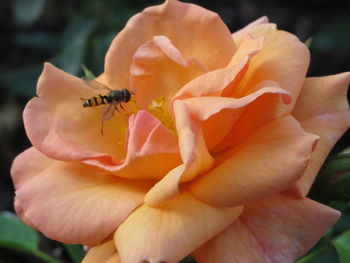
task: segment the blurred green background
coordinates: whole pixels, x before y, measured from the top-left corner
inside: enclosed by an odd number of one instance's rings
[[[45,61],[49,61],[64,70],[78,76],[82,75],[81,65],[85,65],[97,75],[103,71],[104,56],[112,39],[123,27],[128,19],[134,14],[141,11],[144,7],[160,3],[163,1],[153,1],[131,0],[126,1],[114,0],[0,0],[0,87],[1,94],[0,107],[0,211],[13,211],[13,201],[14,191],[9,173],[12,160],[19,153],[31,145],[25,135],[21,115],[26,102],[35,95],[36,82]],[[312,58],[308,76],[326,75],[349,71],[350,63],[350,1],[318,0],[301,1],[263,0],[219,0],[217,1],[191,1],[218,13],[229,27],[233,31],[266,14],[281,29],[294,33],[303,41],[312,36],[313,40],[310,48]],[[79,262],[79,251],[74,247],[66,247],[40,236],[40,249],[63,262]],[[33,256],[7,248],[0,238],[0,262],[38,262],[39,255]],[[349,133],[337,145],[333,154],[349,146]],[[4,214],[0,226],[1,231],[8,224],[20,224]],[[39,236],[25,232],[33,238],[32,242],[39,242]],[[344,210],[348,210],[346,203],[335,203]],[[318,261],[314,262],[339,262],[337,261]],[[343,226],[342,231],[350,228]],[[332,255],[336,258],[335,249]]]

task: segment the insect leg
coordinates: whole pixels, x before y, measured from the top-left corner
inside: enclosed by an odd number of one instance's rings
[[[114,104],[115,108],[115,111],[116,109],[119,113],[120,112],[118,108],[118,105],[122,105],[120,104]]]
[[[104,135],[103,130],[104,124],[104,120],[102,120],[101,123],[101,135],[103,136]]]

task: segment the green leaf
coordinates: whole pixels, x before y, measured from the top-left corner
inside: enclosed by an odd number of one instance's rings
[[[332,201],[346,201],[350,199],[350,154],[339,154],[326,162],[319,173],[309,195],[313,199],[319,201],[323,203],[328,203]]]
[[[27,26],[31,25],[36,22],[41,15],[43,11],[46,1],[47,0],[14,0],[12,1],[13,7],[14,18],[16,22],[16,23],[23,26]]]
[[[337,263],[337,255],[335,249],[331,247],[321,247],[321,248],[306,255],[297,261],[295,262],[298,263]]]
[[[190,256],[185,257],[187,258],[182,259],[179,263],[196,263],[196,261]]]
[[[347,205],[347,209],[342,208],[342,213],[341,217],[337,222],[335,226],[333,228],[336,234],[337,233],[341,233],[350,229],[350,212],[349,205]]]
[[[84,65],[82,65],[83,72],[86,78],[90,79],[94,79],[95,77],[95,75]]]
[[[348,173],[342,174],[340,173],[335,176],[336,177],[333,182],[331,182],[326,186],[324,190],[324,194],[330,199],[333,200],[337,200],[346,201],[350,200],[350,172]]]
[[[310,48],[312,43],[313,39],[314,38],[310,37],[303,43],[309,48]]]
[[[24,224],[14,215],[7,212],[0,212],[0,245],[3,246],[21,249],[30,250],[37,250],[39,242],[39,237],[38,233]]]
[[[335,247],[338,253],[340,261],[340,263],[349,263],[350,261],[350,230],[346,232],[337,237],[333,242],[333,244]]]
[[[38,247],[39,243],[39,234],[34,230],[30,228],[20,221],[15,215],[8,212],[0,212],[0,247],[4,247],[21,251],[31,254],[41,259],[45,262],[52,263],[59,263],[61,262],[44,253],[40,251]]]
[[[85,254],[85,251],[84,251],[82,246],[80,245],[74,245],[64,244],[65,247],[71,259],[76,263],[80,263],[82,260]]]

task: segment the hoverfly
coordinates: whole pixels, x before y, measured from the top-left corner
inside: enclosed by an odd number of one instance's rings
[[[103,110],[101,128],[101,133],[103,136],[103,125],[104,121],[111,119],[116,109],[119,112],[118,106],[123,109],[124,109],[121,103],[126,103],[130,101],[133,93],[127,89],[117,90],[113,90],[99,82],[95,80],[82,77],[82,79],[88,87],[98,90],[104,90],[109,92],[104,95],[100,94],[91,98],[85,99],[87,98],[81,98],[83,101],[83,107],[93,107],[102,105],[106,105],[106,108]]]

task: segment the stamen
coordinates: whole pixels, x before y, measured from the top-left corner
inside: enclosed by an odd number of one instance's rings
[[[148,110],[157,118],[171,131],[175,133],[176,133],[176,130],[174,124],[173,119],[171,115],[169,110],[166,107],[166,100],[162,95],[162,97],[152,100],[151,104],[148,106]]]

